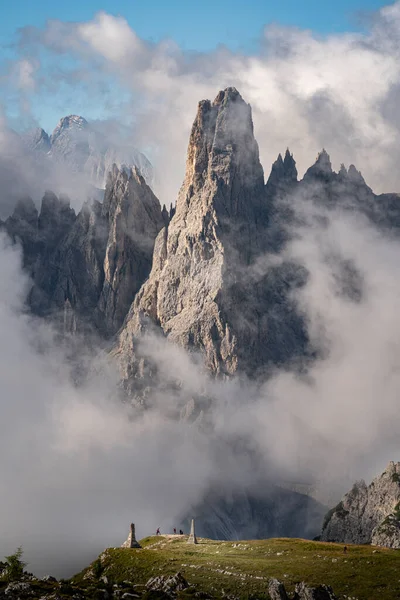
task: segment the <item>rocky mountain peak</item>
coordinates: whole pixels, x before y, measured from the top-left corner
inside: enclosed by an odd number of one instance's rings
[[[350,491],[346,493],[339,504],[326,515],[321,536],[321,540],[356,544],[371,543],[391,547],[400,548],[400,463],[391,461],[382,474],[377,477],[367,486],[364,481],[356,482]]]
[[[219,92],[213,103],[206,99],[199,103],[189,141],[185,178],[178,197],[175,213],[168,226],[159,233],[155,243],[152,271],[149,278],[137,295],[119,337],[118,355],[123,358],[122,377],[131,377],[138,363],[134,356],[134,339],[150,324],[160,328],[163,334],[185,347],[193,347],[202,351],[206,365],[213,374],[231,374],[239,369],[256,368],[262,363],[272,360],[275,331],[268,317],[268,302],[270,281],[264,281],[263,276],[252,282],[251,269],[256,259],[266,251],[268,239],[267,231],[269,212],[257,143],[254,136],[251,109],[234,87]],[[285,323],[281,325],[294,331],[293,316],[286,315],[288,305],[283,297],[290,285],[280,287],[282,296],[275,311],[285,313]],[[289,172],[293,172],[292,158],[288,155],[286,162]],[[259,331],[256,342],[252,334],[253,330]]]
[[[366,183],[360,171],[357,170],[355,166],[352,163],[349,167],[348,172],[348,177],[351,182],[357,185],[366,185]]]
[[[331,162],[328,154],[324,148],[318,155],[316,161],[307,171],[304,176],[304,181],[309,181],[310,179],[322,181],[326,181],[330,179],[333,173]]]
[[[47,133],[41,128],[36,128],[32,130],[25,133],[22,139],[26,147],[33,151],[36,151],[41,153],[45,153],[49,152],[51,148],[51,144],[50,139]]]
[[[284,193],[289,191],[297,182],[297,174],[296,162],[293,157],[288,148],[285,153],[284,160],[281,154],[279,154],[277,160],[272,164],[271,172],[266,185],[267,193],[269,197],[277,194],[278,193]]]
[[[285,177],[289,181],[297,182],[297,178],[298,174],[296,166],[296,162],[294,159],[293,155],[287,147],[285,154],[284,161],[283,161]]]
[[[43,197],[38,222],[38,228],[41,235],[46,241],[49,247],[53,247],[67,232],[74,222],[76,217],[75,212],[70,206],[70,201],[68,197],[62,195],[58,196],[50,191],[46,191]]]
[[[108,221],[109,231],[104,262],[104,284],[99,303],[99,309],[104,316],[104,322],[107,333],[114,333],[119,329],[138,290],[150,272],[154,241],[158,233],[165,225],[160,204],[138,169],[134,167],[130,170],[113,165],[111,172],[108,177],[102,212]]]
[[[68,130],[72,130],[79,131],[86,129],[89,125],[87,121],[82,116],[74,115],[69,115],[60,119],[51,136],[51,143],[53,144],[62,133]]]
[[[31,197],[24,197],[18,201],[16,205],[11,218],[15,220],[20,220],[24,221],[34,227],[37,227],[38,221],[38,212],[36,207]]]
[[[178,198],[176,210],[180,214],[186,214],[193,202],[198,203],[200,211],[204,213],[212,203],[214,210],[227,218],[250,217],[250,213],[262,212],[263,194],[263,172],[259,159],[258,145],[254,137],[251,109],[235,88],[229,88],[219,93],[212,104],[209,100],[200,101],[190,137],[187,157],[185,181]],[[241,195],[235,192],[240,189]]]

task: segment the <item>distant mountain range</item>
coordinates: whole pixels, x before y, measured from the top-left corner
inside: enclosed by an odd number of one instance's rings
[[[95,187],[104,188],[107,174],[115,163],[119,167],[131,168],[135,165],[149,184],[153,180],[153,170],[151,164],[144,154],[132,147],[117,147],[103,134],[96,129],[81,116],[70,115],[62,118],[51,135],[39,127],[22,134],[22,139],[26,148],[35,154],[38,159],[47,158],[65,166],[73,172],[83,173],[87,175],[90,183]]]

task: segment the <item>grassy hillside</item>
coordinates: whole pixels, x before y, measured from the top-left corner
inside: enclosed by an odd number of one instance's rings
[[[364,546],[348,546],[347,554],[343,553],[343,545],[292,539],[276,539],[234,542],[224,542],[200,539],[197,546],[187,544],[184,536],[161,536],[147,538],[141,541],[142,549],[106,549],[93,569],[93,565],[71,579],[75,584],[83,585],[90,580],[94,570],[97,577],[105,575],[112,583],[121,583],[127,580],[142,585],[152,576],[174,574],[179,570],[190,584],[217,597],[229,593],[242,598],[268,598],[266,592],[268,579],[274,577],[283,581],[288,591],[293,592],[295,583],[303,581],[310,585],[326,584],[331,586],[339,598],[349,597],[361,600],[390,600],[400,597],[400,551]]]

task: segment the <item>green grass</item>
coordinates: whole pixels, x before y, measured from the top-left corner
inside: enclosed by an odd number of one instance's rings
[[[173,538],[159,536],[146,538],[141,541],[142,549],[108,549],[101,556],[102,572],[112,583],[120,583],[127,580],[139,584],[145,584],[150,577],[181,572],[190,584],[217,597],[230,593],[243,598],[267,598],[266,590],[269,578],[276,577],[283,582],[289,592],[293,592],[296,583],[302,581],[310,585],[326,584],[331,586],[338,597],[349,596],[362,600],[390,600],[400,597],[400,551],[366,546],[348,546],[348,552],[344,554],[343,545],[294,539],[276,539],[234,542],[224,542],[201,539],[197,546],[188,545],[185,538]],[[90,567],[74,577],[72,581],[80,585],[87,581],[84,577]]]

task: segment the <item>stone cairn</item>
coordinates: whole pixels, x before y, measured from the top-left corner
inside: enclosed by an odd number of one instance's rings
[[[123,548],[141,548],[140,544],[137,542],[135,534],[135,525],[131,522],[130,528],[130,532],[127,539],[122,545]]]
[[[190,535],[189,535],[187,543],[190,544],[196,544],[198,543],[195,531],[195,521],[196,520],[192,519],[191,524]]]

